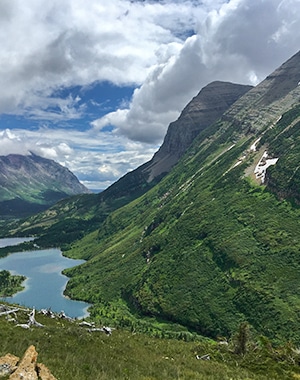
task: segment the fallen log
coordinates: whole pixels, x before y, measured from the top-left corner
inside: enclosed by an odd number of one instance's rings
[[[90,328],[89,327],[88,332],[98,332],[96,331],[104,332],[105,334],[110,336],[112,334],[112,330],[114,330],[114,328],[104,326],[101,328]]]
[[[13,309],[2,312],[0,312],[0,316],[4,315],[8,315],[9,314],[14,313],[20,310],[19,308],[15,308],[17,309]]]
[[[29,319],[28,323],[30,327],[32,325],[38,327],[43,327],[45,326],[35,320],[35,309],[33,309],[29,315]]]

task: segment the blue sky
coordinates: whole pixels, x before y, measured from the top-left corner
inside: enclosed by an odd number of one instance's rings
[[[25,129],[36,130],[47,125],[52,128],[75,128],[81,131],[85,131],[90,129],[90,123],[96,119],[104,116],[108,113],[120,108],[123,108],[129,105],[135,86],[125,86],[120,87],[105,81],[103,82],[95,82],[88,86],[78,86],[63,87],[55,89],[49,98],[58,99],[74,99],[74,107],[69,114],[63,116],[63,111],[58,103],[51,104],[51,101],[47,104],[43,114],[38,114],[33,111],[29,110],[23,115],[1,113],[0,117],[1,129],[14,128],[16,125]],[[105,130],[111,130],[110,126]]]
[[[184,107],[205,85],[214,80],[226,80],[231,82],[256,84],[282,63],[299,50],[300,32],[300,0],[170,0],[152,1],[116,0],[112,1],[100,0],[83,0],[26,0],[2,0],[0,6],[0,154],[18,153],[27,154],[31,151],[56,161],[68,167],[90,189],[104,189],[123,175],[151,158],[162,142],[169,124],[177,118]]]

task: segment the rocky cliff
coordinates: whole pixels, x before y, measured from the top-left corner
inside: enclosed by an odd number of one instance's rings
[[[166,136],[162,145],[151,161],[147,164],[143,170],[148,176],[150,182],[155,178],[163,173],[167,174],[170,170],[179,160],[183,156],[198,134],[218,120],[229,107],[243,95],[250,90],[253,86],[240,85],[227,82],[216,81],[209,84],[201,90],[197,96],[193,98],[189,104],[185,107],[177,121],[170,123]]]

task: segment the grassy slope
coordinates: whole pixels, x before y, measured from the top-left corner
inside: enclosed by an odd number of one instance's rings
[[[110,215],[99,231],[87,236],[70,251],[68,255],[90,259],[85,265],[66,271],[72,277],[66,292],[73,297],[87,300],[95,304],[93,315],[116,319],[123,324],[135,323],[129,321],[132,315],[156,317],[183,325],[193,331],[210,336],[229,335],[240,321],[248,320],[257,332],[279,341],[289,339],[299,343],[300,337],[298,332],[300,300],[298,296],[300,266],[298,254],[300,246],[299,229],[299,210],[286,201],[280,201],[264,187],[259,186],[244,177],[244,171],[256,158],[255,153],[248,153],[244,163],[234,168],[233,164],[241,157],[257,136],[241,137],[238,144],[232,147],[234,130],[229,129],[218,137],[200,136],[200,149],[190,151],[173,172],[156,187],[139,199]],[[125,311],[119,312],[121,303]]]
[[[34,344],[39,354],[38,362],[45,364],[59,380],[71,380],[110,379],[150,380],[160,379],[227,380],[231,379],[240,380],[281,380],[290,379],[299,374],[299,368],[296,363],[299,359],[299,354],[295,353],[289,345],[275,348],[267,341],[262,339],[256,344],[249,341],[248,352],[244,356],[233,354],[231,342],[227,347],[211,342],[188,342],[166,339],[159,339],[123,330],[115,330],[110,337],[102,333],[90,333],[75,322],[71,323],[60,319],[52,319],[37,314],[36,320],[46,326],[42,329],[34,328],[27,330],[17,327],[13,323],[6,320],[4,316],[0,316],[0,356],[9,352],[21,357],[29,345]],[[28,318],[27,313],[18,312],[18,323],[24,323]],[[210,354],[211,361],[196,360],[196,355],[202,355]]]

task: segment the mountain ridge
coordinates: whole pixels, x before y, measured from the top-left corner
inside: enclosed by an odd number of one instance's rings
[[[43,210],[62,199],[77,194],[90,192],[86,187],[79,182],[75,175],[66,168],[51,160],[39,156],[31,152],[29,155],[12,154],[5,156],[0,156],[0,209],[2,215],[21,216]]]
[[[171,323],[179,323],[201,334],[211,336],[223,335],[228,336],[238,323],[247,320],[256,332],[278,341],[289,339],[300,343],[296,327],[299,322],[296,278],[300,277],[300,266],[297,256],[300,245],[298,234],[300,210],[288,199],[280,198],[265,185],[258,184],[254,179],[254,171],[248,171],[261,156],[264,150],[278,153],[278,163],[266,171],[266,178],[272,168],[273,176],[298,140],[299,99],[300,95],[296,74],[293,67],[297,66],[300,75],[299,53],[255,88],[245,94],[211,127],[200,132],[188,151],[166,177],[155,187],[146,193],[142,197],[110,214],[98,230],[74,244],[65,254],[87,260],[84,266],[66,271],[71,278],[67,287],[67,295],[93,302],[92,315],[97,319],[108,315],[111,309],[123,308],[123,318],[145,317],[160,318]],[[281,84],[277,93],[270,101],[269,91],[278,79]],[[297,168],[300,153],[297,149],[290,171]],[[83,289],[82,283],[89,284],[91,291]],[[300,187],[293,190],[299,195]]]
[[[169,172],[172,168],[184,154],[193,141],[200,132],[208,127],[212,124],[239,98],[253,88],[253,86],[242,85],[219,81],[214,81],[205,86],[187,105],[183,110],[177,121],[171,123],[169,127],[163,143],[158,151],[143,170],[143,172],[149,172],[148,182],[157,176],[164,172]]]

